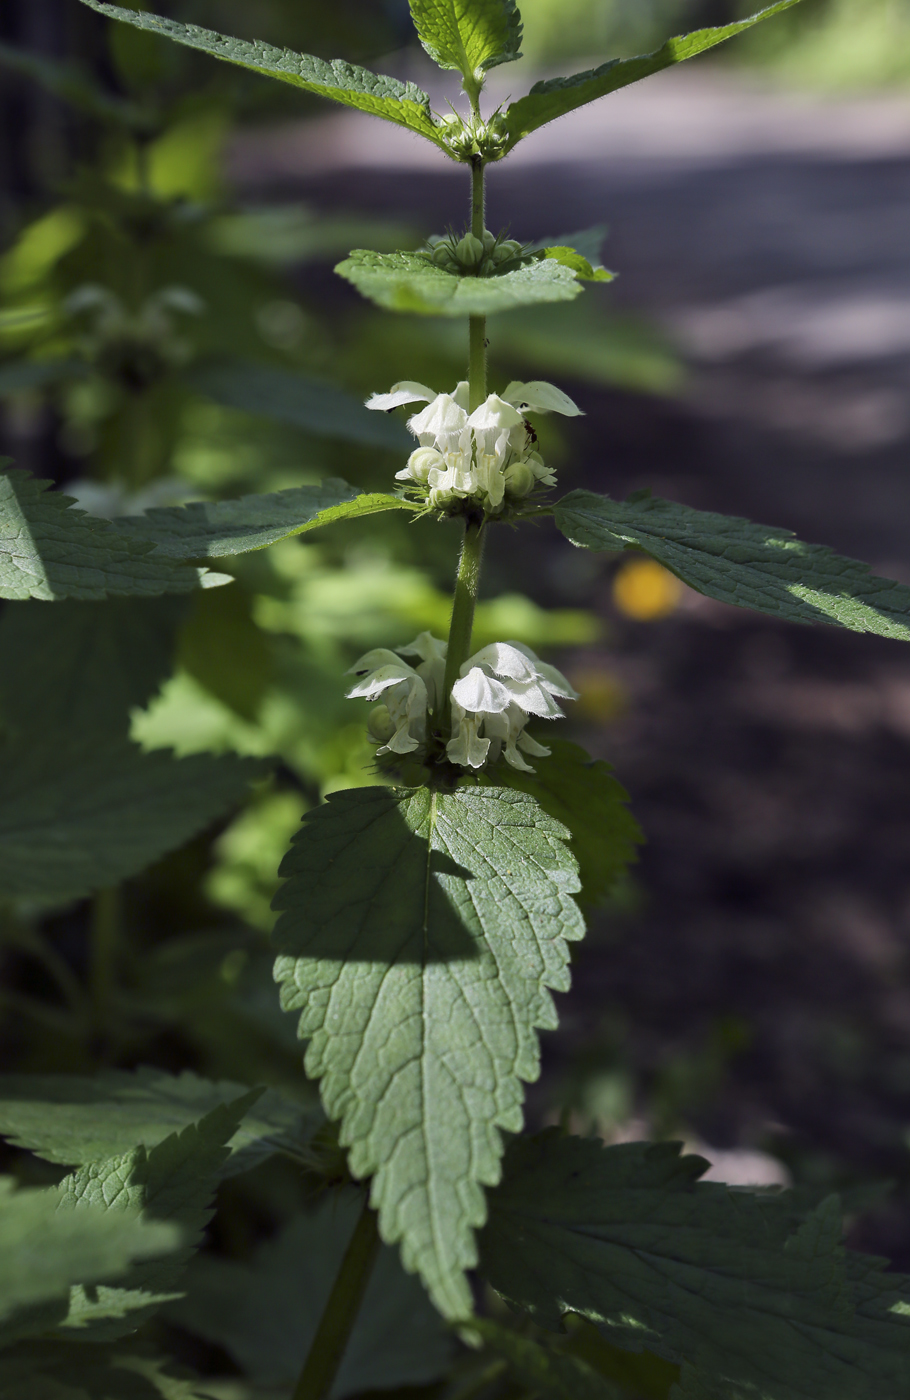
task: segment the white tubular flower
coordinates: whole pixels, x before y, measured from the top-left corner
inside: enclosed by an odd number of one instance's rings
[[[447,642],[433,637],[429,632],[424,631],[411,643],[396,650],[403,656],[418,656],[422,663],[416,667],[416,673],[423,680],[427,690],[428,708],[434,712],[444,700],[443,692],[447,651]]]
[[[461,381],[452,394],[436,394],[425,385],[404,380],[386,394],[373,394],[365,406],[386,412],[407,403],[426,402],[428,406],[409,420],[408,427],[421,443],[395,478],[410,483],[425,498],[430,509],[449,510],[457,500],[475,499],[489,515],[501,512],[506,504],[527,496],[537,485],[555,486],[557,480],[534,449],[536,439],[524,416],[526,412],[556,412],[573,417],[583,412],[561,390],[543,381],[512,382],[501,397],[492,393],[470,416],[468,383]]]
[[[452,736],[446,749],[450,762],[475,769],[497,760],[502,752],[510,765],[523,771],[534,771],[518,750],[539,758],[551,752],[524,732],[530,717],[555,718],[563,715],[556,698],[578,699],[577,692],[557,669],[540,661],[531,650],[517,642],[494,643],[480,650],[465,663],[452,691]]]
[[[349,670],[348,674],[356,674],[360,679],[347,691],[348,698],[385,699],[371,718],[371,733],[384,740],[377,753],[392,752],[402,754],[413,752],[425,741],[428,698],[426,682],[418,673],[391,650],[380,648],[366,653]]]

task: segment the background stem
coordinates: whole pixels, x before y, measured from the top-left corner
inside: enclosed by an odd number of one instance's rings
[[[342,1360],[368,1284],[380,1243],[376,1216],[365,1198],[363,1210],[347,1248],[327,1302],[314,1340],[293,1394],[292,1400],[326,1400]]]

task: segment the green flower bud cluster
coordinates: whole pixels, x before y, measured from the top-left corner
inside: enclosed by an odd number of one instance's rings
[[[505,155],[509,137],[506,122],[501,112],[496,112],[486,122],[478,116],[464,118],[454,113],[436,119],[450,156],[457,160],[470,161],[479,156],[484,162],[497,161]]]
[[[520,257],[523,251],[523,245],[514,239],[505,238],[501,232],[498,236],[485,229],[482,240],[469,231],[457,240],[454,234],[431,242],[427,250],[433,265],[458,275],[469,274],[480,276],[492,276],[506,264]]]

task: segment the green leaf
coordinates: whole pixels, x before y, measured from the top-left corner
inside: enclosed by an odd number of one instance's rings
[[[910,587],[872,574],[866,564],[833,553],[828,547],[802,543],[789,530],[758,525],[736,517],[701,511],[645,494],[620,502],[586,491],[574,491],[556,504],[556,525],[574,544],[597,550],[639,549],[650,555],[694,589],[720,601],[799,623],[819,622],[910,641]]]
[[[387,309],[431,315],[456,316],[485,316],[532,304],[572,300],[580,293],[581,287],[573,270],[539,253],[521,260],[520,264],[486,277],[460,275],[435,266],[422,253],[402,252],[382,254],[366,250],[354,250],[349,257],[335,268],[336,272],[354,285],[364,297]]]
[[[118,1352],[109,1347],[87,1343],[66,1343],[55,1337],[51,1346],[44,1342],[23,1342],[4,1353],[0,1359],[0,1392],[5,1400],[213,1400],[220,1391],[210,1388],[212,1383],[173,1374],[172,1363],[163,1358],[136,1351]]]
[[[229,1150],[227,1144],[262,1091],[254,1089],[228,1104],[221,1104],[195,1123],[169,1136],[149,1151],[142,1146],[100,1162],[90,1162],[63,1180],[57,1190],[60,1215],[104,1207],[113,1212],[139,1210],[144,1220],[165,1220],[180,1227],[182,1247],[164,1259],[135,1264],[120,1279],[117,1286],[101,1284],[89,1290],[79,1285],[71,1290],[68,1316],[59,1323],[64,1332],[77,1333],[80,1340],[107,1340],[131,1333],[162,1304],[175,1296],[174,1290],[212,1214],[216,1186]]]
[[[637,859],[636,847],[644,838],[637,823],[627,809],[628,795],[613,775],[610,765],[602,760],[592,760],[582,748],[564,740],[551,740],[552,757],[535,760],[536,773],[523,773],[500,764],[496,775],[498,780],[533,797],[550,816],[567,827],[571,835],[570,848],[578,863],[582,900],[594,905],[605,897],[630,863]]]
[[[95,1076],[15,1074],[0,1076],[0,1136],[48,1161],[73,1166],[122,1154],[137,1146],[153,1149],[172,1133],[181,1131],[222,1104],[235,1101],[246,1092],[243,1085],[205,1080],[186,1070],[176,1077],[156,1068],[142,1067],[135,1071],[107,1070]],[[221,1174],[233,1175],[246,1170],[275,1153],[313,1135],[324,1119],[316,1106],[306,1107],[270,1088],[263,1093],[228,1143],[230,1153]]]
[[[536,83],[527,95],[508,107],[503,115],[508,137],[503,155],[512,149],[518,141],[543,125],[599,98],[703,52],[759,23],[795,5],[800,0],[780,0],[745,20],[719,27],[704,29],[668,40],[659,50],[647,55],[626,59],[612,59],[596,68],[567,77],[554,78]]]
[[[113,595],[156,595],[191,591],[199,582],[197,571],[162,557],[150,557],[155,546],[140,539],[125,538],[109,523],[74,508],[73,498],[47,489],[50,483],[35,480],[22,470],[0,471],[0,598],[21,601],[32,598],[48,601],[66,598],[97,600]]]
[[[352,1191],[324,1199],[315,1211],[295,1217],[275,1238],[262,1245],[248,1266],[203,1256],[192,1263],[186,1279],[186,1297],[167,1309],[167,1319],[225,1349],[250,1377],[264,1385],[290,1388],[299,1374],[319,1324],[332,1285],[361,1208],[360,1198]],[[445,1371],[452,1347],[447,1330],[416,1278],[404,1272],[396,1251],[384,1245],[380,1250],[332,1391],[335,1400],[354,1393],[429,1384]]]
[[[50,608],[36,601],[6,605],[0,620],[0,719],[15,730],[127,736],[131,708],[144,706],[171,672],[177,630],[186,608],[183,596],[151,599],[110,599],[102,605],[67,599]],[[214,598],[232,594],[233,588],[200,591],[193,597]]]
[[[410,10],[421,44],[433,60],[442,68],[462,72],[468,91],[490,68],[519,58],[522,30],[521,18],[514,0],[410,0]]]
[[[58,1190],[15,1189],[12,1177],[0,1177],[0,1319],[7,1320],[19,1310],[67,1298],[71,1286],[79,1283],[89,1285],[121,1274],[138,1259],[146,1259],[175,1250],[180,1242],[179,1231],[170,1224],[142,1221],[137,1208],[112,1212],[97,1204],[76,1214],[61,1211]]]
[[[178,759],[163,751],[145,753],[124,739],[67,744],[64,736],[49,734],[27,743],[12,741],[0,750],[0,897],[22,897],[54,902],[74,899],[129,878],[185,842],[241,801],[251,780],[263,773],[263,765],[254,761],[204,755]]]
[[[279,873],[290,878],[274,902],[283,911],[275,936],[282,951],[275,968],[285,1010],[300,1011],[299,1035],[310,1041],[304,1062],[309,1076],[319,1079],[328,1117],[338,1120],[354,1176],[375,1174],[371,1196],[387,1243],[401,1242],[405,1269],[419,1271],[438,1309],[451,1319],[467,1316],[473,1307],[463,1272],[476,1261],[472,1231],[486,1219],[482,1187],[500,1179],[501,1129],[520,1130],[523,1081],[535,1080],[540,1069],[536,1029],[556,1026],[556,1014],[548,988],[564,990],[569,982],[567,941],[583,937],[583,922],[572,896],[579,886],[565,831],[526,794],[490,787],[450,793],[370,788],[331,794],[327,804],[309,814]]]
[[[572,246],[559,245],[547,247],[543,250],[545,258],[552,260],[572,271],[578,280],[588,280],[598,282],[612,282],[616,275],[602,266],[593,267],[590,261]]]
[[[234,501],[196,502],[180,507],[152,508],[143,515],[118,517],[118,528],[131,538],[157,547],[156,554],[174,561],[231,556],[261,549],[277,541],[343,519],[355,518],[394,509],[417,509],[413,504],[389,494],[363,494],[335,477],[317,485],[294,487],[275,493],[247,496]]]
[[[832,1197],[799,1224],[788,1195],[739,1191],[694,1180],[706,1168],[702,1158],[678,1157],[679,1145],[635,1143],[612,1147],[551,1132],[513,1142],[507,1155],[503,1184],[490,1195],[490,1223],[481,1238],[482,1270],[497,1291],[546,1327],[558,1330],[563,1313],[576,1312],[598,1324],[612,1343],[636,1352],[644,1348],[670,1361],[688,1361],[710,1384],[705,1391],[715,1400],[754,1396],[772,1400],[900,1400],[910,1387],[910,1280],[881,1272],[881,1261],[857,1256],[845,1267],[840,1204]]]
[[[396,420],[368,411],[362,401],[334,385],[268,365],[254,362],[201,362],[185,370],[182,376],[193,390],[222,405],[300,427],[318,435],[390,450],[409,450],[410,439],[402,425]]]
[[[82,360],[56,359],[11,361],[0,365],[0,395],[11,395],[34,389],[44,388],[55,384],[86,377],[89,368]]]
[[[94,0],[81,1],[106,17],[128,23],[223,60],[406,127],[441,146],[439,129],[431,113],[427,94],[413,84],[400,81],[339,60],[328,62],[313,56],[280,49],[258,41],[244,41],[200,27]]]
[[[488,1348],[508,1362],[510,1373],[527,1389],[543,1400],[628,1400],[628,1393],[604,1378],[582,1358],[556,1349],[542,1341],[519,1334],[489,1319],[472,1319],[471,1329],[481,1337]]]

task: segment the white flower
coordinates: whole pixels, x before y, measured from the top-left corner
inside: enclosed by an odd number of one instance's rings
[[[526,496],[538,483],[555,486],[555,477],[532,447],[535,439],[524,417],[525,412],[555,412],[574,417],[582,412],[562,391],[544,381],[512,382],[502,396],[492,394],[470,415],[468,384],[461,381],[452,394],[439,394],[419,383],[404,380],[386,394],[374,394],[367,402],[367,408],[388,411],[407,403],[426,402],[429,406],[409,419],[408,426],[421,444],[395,478],[410,482],[425,492],[430,509],[446,509],[454,500],[475,498],[490,515],[501,511],[507,496],[514,500]]]
[[[378,699],[381,695],[384,702],[371,712],[369,724],[371,733],[381,744],[377,754],[389,752],[404,754],[414,752],[426,739],[426,715],[440,704],[442,698],[447,644],[423,632],[411,643],[395,651],[379,648],[369,651],[356,661],[348,673],[360,677],[347,693],[349,698]],[[419,656],[422,662],[416,668],[401,659],[401,654]]]
[[[445,750],[451,762],[467,767],[478,768],[504,754],[509,765],[524,771],[534,771],[519,751],[538,757],[546,756],[551,752],[526,734],[525,727],[531,717],[556,718],[563,714],[555,698],[578,698],[577,693],[557,669],[540,661],[530,649],[516,642],[494,643],[481,649],[465,663],[452,691],[452,736]]]

